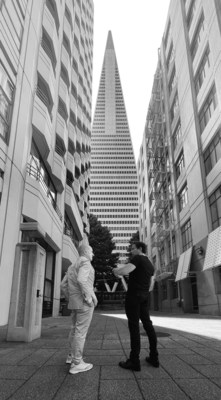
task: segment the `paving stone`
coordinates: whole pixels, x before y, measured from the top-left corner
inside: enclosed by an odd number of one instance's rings
[[[193,367],[203,375],[207,377],[220,378],[221,378],[221,363],[219,367],[217,366],[219,365],[196,365]]]
[[[52,355],[57,351],[54,349],[39,349],[37,350],[29,356],[24,359],[17,364],[20,365],[34,365],[39,366],[43,365],[46,361],[52,357]]]
[[[210,380],[216,384],[220,389],[221,387],[221,378],[210,378]]]
[[[16,392],[11,398],[13,400],[49,400],[53,399],[60,386],[61,386],[68,372],[63,367],[47,366],[40,369],[19,389]]]
[[[13,349],[13,351],[10,351],[8,355],[7,353],[0,357],[0,365],[16,365],[18,362],[23,360],[34,352],[34,350],[32,349]]]
[[[143,400],[143,396],[142,396],[138,386],[135,381],[131,380],[103,380],[100,382],[99,399],[100,400]]]
[[[8,365],[2,366],[1,364],[0,369],[0,379],[21,379],[26,380],[28,379],[36,372],[37,368],[36,366],[16,366],[18,365],[9,366]]]
[[[101,380],[110,379],[116,380],[120,379],[135,379],[135,376],[133,372],[132,371],[120,368],[118,365],[112,366],[106,366],[106,365],[101,367]]]
[[[51,365],[65,365],[67,356],[68,354],[68,349],[64,349],[60,350],[56,350],[51,357],[47,359],[44,365],[46,366]]]
[[[145,399],[152,400],[189,400],[189,398],[177,385],[172,379],[151,380],[145,380],[147,379],[143,380],[139,380],[138,383]]]
[[[0,400],[5,400],[9,398],[17,389],[25,383],[25,380],[21,380],[11,379],[12,380],[6,379],[0,379]]]
[[[212,364],[212,361],[199,355],[193,354],[189,355],[179,354],[178,357],[188,364],[193,365],[195,365],[200,364],[198,365],[207,364]]]
[[[109,356],[111,355],[103,356],[96,356],[94,355],[90,357],[90,362],[94,364],[95,365],[118,365],[119,361],[122,361],[119,358],[119,356]]]
[[[197,371],[174,355],[166,355],[168,356],[163,355],[160,359],[160,363],[168,373],[170,375],[174,378],[200,378],[201,376]]]
[[[96,348],[97,349],[101,349],[102,344],[102,340],[86,340],[85,347],[85,349],[92,349]]]
[[[176,380],[177,384],[181,387],[190,398],[196,400],[220,400],[221,398],[221,389],[207,379],[178,379],[180,380]]]
[[[121,349],[121,344],[119,340],[104,340],[102,344],[102,349]]]
[[[173,348],[169,348],[165,349],[165,348],[162,349],[158,347],[159,351],[160,356],[161,355],[173,354],[177,355],[175,354],[193,354],[195,353],[191,350],[185,347]]]
[[[118,349],[85,349],[84,351],[84,355],[87,356],[95,355],[96,356],[105,356],[109,355],[110,356],[115,356],[122,357],[124,356],[124,352],[123,352],[122,348]]]

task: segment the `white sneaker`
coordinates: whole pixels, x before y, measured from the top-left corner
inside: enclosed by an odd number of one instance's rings
[[[72,355],[70,354],[69,353],[66,360],[66,364],[71,364],[72,362]]]
[[[76,374],[80,372],[84,372],[89,370],[93,368],[93,364],[89,363],[86,363],[82,360],[79,364],[75,364],[73,363],[72,362],[71,367],[69,371],[70,374]]]

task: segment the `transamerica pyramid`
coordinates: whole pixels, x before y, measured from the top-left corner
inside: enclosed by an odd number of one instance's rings
[[[120,253],[120,261],[126,260],[126,251],[129,244],[132,234],[139,230],[138,199],[138,192],[137,171],[125,106],[117,62],[111,30],[108,34],[97,98],[92,126],[91,147],[90,205],[90,213],[95,215],[103,225],[109,227],[116,245],[116,252]]]

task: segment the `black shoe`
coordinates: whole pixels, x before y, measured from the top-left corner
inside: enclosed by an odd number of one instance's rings
[[[156,358],[146,357],[146,362],[150,364],[156,368],[159,368],[159,362],[158,358]]]
[[[140,362],[133,363],[129,358],[128,360],[119,362],[119,366],[122,368],[131,370],[135,371],[139,371],[141,370],[140,363]]]

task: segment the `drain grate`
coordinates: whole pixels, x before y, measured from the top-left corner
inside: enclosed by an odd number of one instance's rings
[[[156,332],[157,337],[167,337],[172,336],[168,333],[164,332]],[[147,336],[146,332],[143,332],[142,331],[141,336]]]

